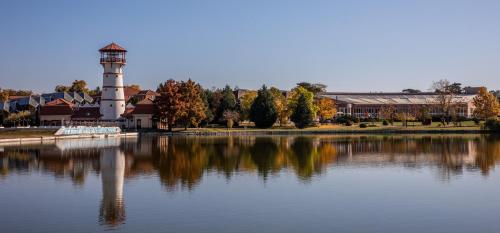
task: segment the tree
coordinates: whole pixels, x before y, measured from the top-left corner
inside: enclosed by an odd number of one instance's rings
[[[137,90],[141,90],[141,89],[140,85],[136,84],[129,85],[130,88]]]
[[[294,122],[296,127],[300,129],[302,129],[312,124],[313,122],[314,117],[314,113],[311,108],[312,102],[312,100],[308,100],[308,98],[305,94],[301,93],[298,98],[296,103],[292,108],[291,120]]]
[[[34,113],[33,113],[29,111],[19,111],[21,112],[13,113],[9,114],[5,120],[4,120],[7,125],[11,125],[16,126],[22,125],[25,126],[30,125],[34,123]]]
[[[221,91],[222,96],[220,100],[220,104],[218,109],[217,116],[220,119],[225,111],[236,111],[237,109],[237,103],[236,98],[233,92],[233,91],[229,85],[226,85],[222,92]],[[224,119],[221,120],[225,121]]]
[[[213,103],[212,103],[214,95],[214,93],[212,90],[208,89],[204,89],[200,94],[206,108],[205,109],[205,117],[202,121],[201,123],[204,125],[208,124],[214,120],[215,114],[217,107],[214,107]]]
[[[200,85],[196,83],[190,79],[186,82],[181,82],[180,87],[182,101],[184,104],[184,110],[181,115],[181,119],[184,124],[186,130],[189,124],[195,127],[198,127],[201,121],[206,117],[205,112],[206,107],[203,101],[201,93],[202,93],[202,89]]]
[[[9,98],[9,93],[6,91],[0,89],[0,102],[4,102],[8,100]]]
[[[87,93],[88,91],[87,84],[85,80],[74,80],[70,88],[69,89],[70,92],[82,92]]]
[[[70,87],[63,85],[57,85],[54,89],[55,92],[68,92],[70,89]]]
[[[239,113],[237,111],[226,110],[223,114],[223,118],[226,122],[226,126],[229,128],[232,128],[235,122],[239,121]]]
[[[320,92],[325,92],[327,86],[323,84],[319,83],[313,84],[306,82],[301,82],[296,84],[298,85],[296,86],[302,87],[311,92],[315,95]]]
[[[95,89],[91,90],[89,90],[88,94],[91,95],[96,96],[100,96],[101,94],[101,90],[99,86],[98,85]]]
[[[317,101],[318,110],[318,114],[321,120],[324,120],[331,119],[335,116],[337,112],[336,109],[336,105],[334,100],[330,98],[324,97],[323,98],[319,98]]]
[[[173,127],[177,120],[182,114],[184,110],[185,106],[180,90],[180,84],[174,80],[170,79],[164,83],[160,84],[157,90],[159,96],[155,99],[155,103],[158,109],[158,116],[161,121],[166,121],[168,126],[168,131],[171,132]]]
[[[221,104],[222,96],[221,90],[217,89],[211,89],[213,90],[206,89],[205,92],[206,100],[208,105],[207,112],[209,114],[206,114],[208,119],[207,120],[208,123],[217,121],[218,122],[222,116],[223,115],[219,112]]]
[[[8,89],[4,89],[5,92],[7,92],[9,96],[29,96],[33,94],[33,91],[29,90],[20,90]]]
[[[454,92],[451,90],[454,88],[450,88],[450,84],[448,80],[444,79],[443,79],[433,83],[432,87],[437,95],[436,99],[435,100],[435,104],[437,104],[439,109],[441,112],[441,121],[443,124],[448,123],[447,120],[449,117],[451,108],[453,107],[453,102]]]
[[[416,118],[423,124],[421,125],[431,125],[432,121],[432,114],[431,116],[429,107],[425,106],[421,106],[417,111],[417,114]]]
[[[462,94],[463,92],[463,90],[461,86],[461,83],[457,83],[455,82],[451,84],[446,88],[452,93],[455,94]]]
[[[241,120],[249,120],[250,118],[250,113],[251,107],[254,102],[254,101],[257,96],[257,92],[255,91],[248,91],[241,97],[240,102],[240,114]]]
[[[273,96],[273,97],[275,104],[276,111],[278,115],[278,121],[281,127],[282,126],[286,124],[291,113],[288,107],[287,98],[283,95],[282,91],[274,87],[270,87],[270,91]]]
[[[378,115],[380,119],[387,120],[392,126],[396,117],[396,109],[394,105],[383,105],[379,110]]]
[[[261,128],[268,128],[272,126],[276,121],[278,117],[276,110],[274,99],[272,93],[268,90],[265,84],[258,92],[257,96],[255,100],[251,106],[250,115],[251,121],[255,123],[256,127]]]
[[[308,106],[313,115],[313,118],[316,118],[316,113],[317,113],[319,109],[318,108],[314,103],[314,94],[306,89],[300,86],[298,86],[292,90],[291,96],[288,101],[288,107],[293,113],[293,109],[295,109],[295,105],[297,105],[299,97],[303,94],[307,100]]]
[[[473,111],[474,116],[481,119],[485,119],[493,117],[500,115],[500,108],[498,100],[495,95],[487,91],[486,87],[481,87],[478,94],[473,99],[473,103],[475,107],[474,112]]]
[[[410,88],[402,90],[403,93],[407,93],[412,94],[421,93],[421,91],[417,89],[413,89]]]

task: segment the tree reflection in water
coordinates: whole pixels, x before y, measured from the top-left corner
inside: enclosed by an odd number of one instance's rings
[[[123,181],[139,175],[157,175],[168,192],[180,189],[194,190],[206,174],[215,173],[222,175],[228,180],[238,173],[258,174],[264,181],[284,171],[292,171],[301,181],[310,182],[312,178],[328,171],[327,167],[338,166],[361,167],[365,166],[378,167],[388,165],[416,169],[428,167],[437,168],[439,179],[447,180],[464,172],[478,172],[486,177],[500,160],[500,137],[492,135],[433,135],[411,136],[398,135],[394,136],[304,136],[290,137],[286,136],[264,137],[189,137],[145,136],[135,139],[122,139],[59,141],[54,144],[11,146],[4,145],[0,153],[0,179],[12,174],[38,172],[52,175],[58,179],[70,179],[75,186],[82,186],[89,174],[100,174],[102,185],[102,199],[98,218],[105,224],[116,225],[125,220],[125,207],[123,197]]]

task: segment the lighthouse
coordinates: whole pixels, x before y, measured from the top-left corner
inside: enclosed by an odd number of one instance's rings
[[[101,54],[100,63],[103,67],[104,71],[103,76],[103,82],[100,107],[101,120],[112,121],[118,120],[125,111],[125,101],[123,83],[123,68],[126,64],[126,60],[125,56],[127,51],[122,47],[114,43],[112,43],[98,50]]]

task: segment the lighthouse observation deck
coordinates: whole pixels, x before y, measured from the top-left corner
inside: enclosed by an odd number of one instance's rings
[[[126,59],[121,57],[102,57],[101,56],[100,61],[101,64],[106,63],[120,63],[124,64],[126,63]]]

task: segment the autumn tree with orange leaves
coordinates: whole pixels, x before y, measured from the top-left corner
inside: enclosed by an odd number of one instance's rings
[[[170,79],[165,82],[160,84],[157,89],[157,92],[159,95],[155,100],[158,110],[158,117],[162,122],[166,122],[168,126],[168,131],[171,132],[176,120],[180,118],[185,110],[186,106],[182,96],[181,89],[181,84],[174,80]]]
[[[318,115],[321,119],[322,120],[326,120],[331,119],[335,116],[337,112],[336,109],[336,105],[334,100],[330,98],[323,97],[318,99],[316,104],[318,107]]]
[[[500,113],[500,105],[496,96],[492,93],[488,92],[486,88],[485,87],[481,87],[478,94],[473,98],[473,102],[475,107],[474,112],[473,111],[475,117],[482,119],[486,119],[494,117],[496,118]]]
[[[205,115],[206,108],[205,104],[202,98],[202,89],[200,85],[196,83],[190,79],[185,82],[181,82],[180,86],[181,98],[184,105],[184,108],[181,114],[180,119],[186,130],[189,125],[197,128],[201,121],[206,118],[206,113]]]

